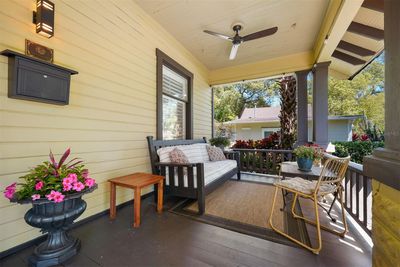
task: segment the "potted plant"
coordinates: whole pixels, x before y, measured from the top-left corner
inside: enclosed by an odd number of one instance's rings
[[[32,204],[32,208],[26,212],[24,219],[27,223],[33,227],[40,228],[43,233],[47,233],[47,240],[36,247],[33,254],[29,259],[29,263],[34,266],[48,266],[60,264],[78,253],[80,246],[80,240],[71,236],[66,232],[72,224],[86,209],[86,203],[82,198],[83,194],[92,192],[98,187],[94,179],[89,177],[89,173],[80,160],[75,158],[66,163],[66,161],[70,153],[68,148],[57,163],[51,151],[50,153],[50,161],[46,161],[32,169],[25,176],[19,177],[24,181],[21,183],[14,183],[6,187],[3,195],[12,202],[23,204]]]
[[[220,147],[223,151],[224,149],[224,148],[230,145],[230,139],[226,137],[218,136],[220,137],[215,137],[210,139],[209,141],[211,145],[218,147]]]
[[[321,147],[313,145],[309,146],[305,145],[306,146],[301,146],[297,147],[294,151],[295,154],[297,159],[297,163],[300,170],[310,172],[314,161],[314,160],[318,159],[322,159],[323,153],[323,151]]]

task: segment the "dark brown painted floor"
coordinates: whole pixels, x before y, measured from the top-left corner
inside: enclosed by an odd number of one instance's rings
[[[198,222],[167,212],[158,215],[150,198],[144,201],[142,207],[142,226],[138,229],[132,229],[133,211],[131,205],[118,210],[116,221],[110,221],[106,215],[72,230],[72,235],[79,236],[82,241],[81,253],[63,266],[225,266],[336,266],[366,267],[371,266],[371,249],[352,229],[348,237],[343,240],[329,233],[323,233],[323,249],[318,257],[303,249],[278,244]],[[25,266],[27,258],[34,248],[31,247],[0,261],[0,266]],[[310,236],[312,239],[315,233],[310,226]],[[306,208],[302,210],[306,214],[310,211]]]

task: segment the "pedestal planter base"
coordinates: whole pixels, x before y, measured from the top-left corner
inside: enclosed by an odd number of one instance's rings
[[[61,264],[77,254],[79,251],[81,244],[80,240],[67,234],[67,231],[75,220],[85,211],[87,205],[85,201],[81,199],[82,195],[88,191],[77,194],[71,195],[63,201],[59,203],[56,203],[45,200],[34,202],[31,209],[25,214],[25,221],[30,225],[37,228],[40,228],[43,233],[48,233],[46,241],[42,243],[35,249],[33,254],[28,260],[30,266],[39,267],[44,267],[57,265]]]
[[[30,256],[28,260],[29,264],[29,266],[36,267],[46,267],[50,266],[59,265],[65,262],[74,256],[77,255],[80,249],[81,245],[81,243],[79,239],[75,238],[72,244],[64,249],[53,253],[51,253],[41,254],[38,250],[39,246],[36,250],[35,248],[34,254]]]

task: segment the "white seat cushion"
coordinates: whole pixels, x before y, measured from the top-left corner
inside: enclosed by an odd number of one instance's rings
[[[311,195],[314,191],[316,186],[317,180],[310,181],[299,177],[294,177],[296,178],[290,178],[276,182],[275,185],[278,185],[291,189],[307,194]],[[323,195],[335,192],[336,190],[336,186],[332,184],[326,183],[321,183],[319,188],[318,195]]]
[[[208,162],[204,163],[204,179],[205,185],[207,185],[233,169],[237,167],[237,162],[234,160],[226,160],[222,161]],[[186,172],[184,175],[184,187],[188,187],[188,178]],[[194,168],[194,187],[197,188],[196,168]],[[178,178],[177,169],[175,169],[175,185],[179,184]],[[168,167],[166,170],[166,185],[169,185]]]
[[[176,148],[180,149],[186,156],[188,159],[189,163],[201,163],[210,162],[208,154],[207,149],[208,144],[204,143],[198,143],[196,144],[188,145],[172,146],[159,148],[157,151],[158,157],[159,155],[160,162],[165,163],[167,163],[172,162],[169,153]]]

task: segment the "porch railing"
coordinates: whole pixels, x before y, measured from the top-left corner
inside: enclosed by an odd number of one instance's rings
[[[241,171],[250,172],[260,173],[265,174],[279,174],[280,163],[284,161],[293,161],[295,158],[292,150],[284,150],[262,149],[232,149],[240,152],[241,166],[240,165]]]
[[[345,207],[347,211],[368,234],[371,235],[372,219],[372,193],[371,195],[372,182],[371,178],[363,175],[363,166],[354,162],[350,162],[344,181],[344,187]],[[292,150],[253,149],[232,149],[240,152],[241,166],[240,165],[241,171],[275,175],[279,174],[280,163],[284,161],[295,161],[295,156]]]
[[[344,182],[344,189],[345,207],[347,211],[369,235],[371,235],[372,223],[372,178],[363,175],[363,165],[352,162],[351,161],[347,170]]]

